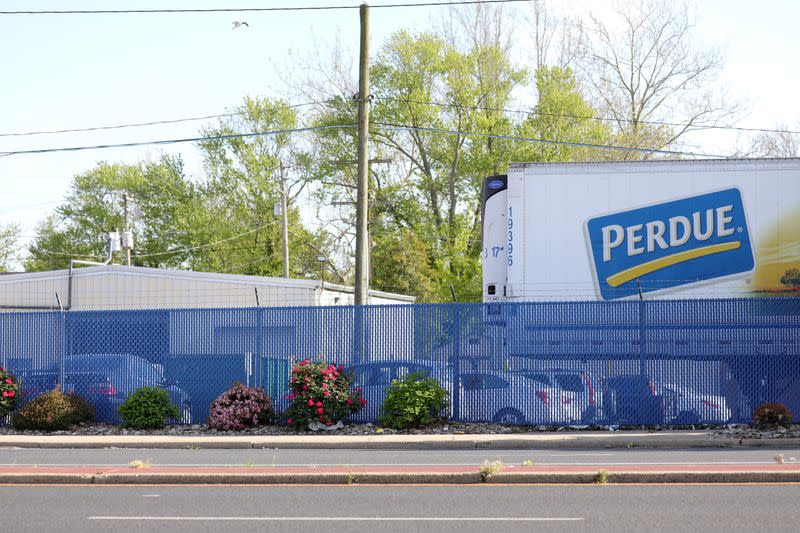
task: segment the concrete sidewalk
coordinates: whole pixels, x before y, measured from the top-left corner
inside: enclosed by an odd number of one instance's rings
[[[8,466],[0,467],[0,484],[244,484],[478,484],[482,483],[503,484],[525,483],[532,484],[551,483],[570,484],[621,483],[777,483],[800,482],[800,464],[750,465],[715,465],[661,465],[592,467],[559,465],[525,466],[514,465],[504,466],[493,473],[481,472],[482,466],[429,466],[407,465],[390,466],[304,467],[206,467],[152,466],[141,468],[80,466],[76,467],[54,467]]]
[[[337,435],[333,434],[264,436],[246,435],[196,436],[142,435],[100,435],[96,436],[54,435],[0,435],[0,447],[33,448],[109,448],[176,449],[199,448],[232,449],[270,448],[279,449],[315,448],[320,449],[567,449],[642,448],[765,447],[783,448],[800,447],[800,438],[746,439],[720,437],[709,431],[670,431],[652,432],[630,431],[575,431],[563,432],[502,434]]]

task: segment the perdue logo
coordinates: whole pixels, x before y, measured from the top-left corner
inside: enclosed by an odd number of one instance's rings
[[[672,287],[749,271],[755,266],[740,190],[732,188],[716,192],[594,218],[586,222],[598,284],[602,297],[608,300],[636,294],[640,289],[645,292]]]

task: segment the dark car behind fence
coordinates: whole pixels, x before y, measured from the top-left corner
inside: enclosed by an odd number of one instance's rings
[[[137,388],[144,385],[165,387],[182,413],[180,423],[203,423],[212,400],[236,382],[265,388],[279,406],[285,406],[292,364],[303,359],[324,359],[352,370],[355,382],[364,387],[369,407],[354,420],[375,421],[390,382],[416,370],[431,374],[450,392],[450,416],[455,420],[555,425],[600,424],[728,423],[749,421],[753,407],[767,401],[784,403],[800,419],[800,298],[754,298],[729,300],[683,300],[477,304],[417,304],[413,305],[210,309],[172,309],[121,311],[13,312],[0,314],[0,365],[21,376],[24,401],[57,385],[84,395],[97,406],[101,421],[117,422],[116,407]]]

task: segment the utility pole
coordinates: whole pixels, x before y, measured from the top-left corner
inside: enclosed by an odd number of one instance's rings
[[[282,229],[283,267],[283,278],[289,278],[289,254],[288,229],[287,195],[285,173],[285,167],[282,159],[280,162],[280,187],[281,207]]]
[[[126,236],[130,232],[129,217],[128,201],[129,197],[127,192],[125,192],[123,197],[124,211],[124,224],[123,235]],[[127,262],[126,261],[127,266],[131,266],[131,249],[129,246],[125,246]]]
[[[369,284],[369,247],[368,224],[368,187],[369,145],[369,101],[371,97],[369,93],[369,31],[368,6],[365,2],[360,5],[360,47],[359,70],[359,92],[357,96],[358,106],[358,160],[356,234],[355,290],[355,305],[363,305],[367,303]]]

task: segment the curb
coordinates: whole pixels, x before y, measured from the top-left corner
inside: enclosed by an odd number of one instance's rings
[[[484,481],[478,472],[467,472],[450,473],[432,472],[398,473],[376,472],[346,473],[196,473],[112,473],[80,474],[23,472],[0,474],[0,485],[16,484],[79,485],[252,485],[394,485],[417,484],[452,484],[465,485],[496,484],[581,484],[585,485],[606,484],[758,483],[800,483],[800,471],[784,471],[762,472],[757,471],[725,472],[712,471],[702,472],[646,472],[626,471],[608,472],[606,483],[597,483],[597,472],[546,472],[502,473],[495,474]]]
[[[581,434],[558,433],[503,435],[380,435],[354,436],[325,435],[303,436],[194,436],[188,437],[125,435],[101,436],[47,435],[0,435],[0,448],[33,448],[54,449],[73,448],[90,449],[113,448],[170,449],[384,449],[450,450],[477,449],[535,450],[540,449],[599,449],[622,448],[669,449],[754,447],[781,448],[800,448],[800,438],[758,439],[712,438],[713,434],[701,432],[672,432],[668,433],[618,432],[611,434],[598,432]]]

